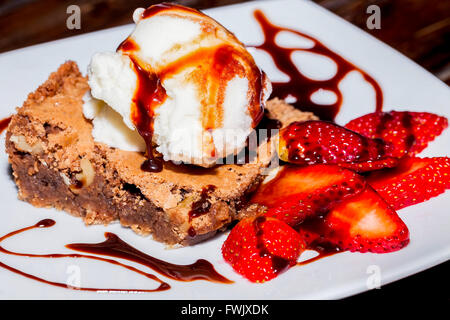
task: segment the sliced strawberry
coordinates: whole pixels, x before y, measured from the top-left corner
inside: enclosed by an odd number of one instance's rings
[[[267,211],[265,215],[277,218],[292,226],[302,222],[305,218],[326,212],[336,203],[363,190],[365,183],[355,172],[333,165],[318,164],[314,165],[301,167],[289,165],[284,166],[277,175],[277,176],[259,188],[251,199],[251,203],[257,203],[266,207]]]
[[[407,227],[397,214],[372,188],[368,186],[365,191],[336,205],[328,214],[321,218],[319,217],[307,220],[299,225],[299,232],[305,239],[310,247],[334,247],[339,250],[344,250],[364,252],[384,253],[398,250],[407,245],[409,241],[409,232]]]
[[[380,138],[393,144],[394,148],[390,154],[395,157],[401,157],[405,155],[414,155],[421,151],[427,146],[430,141],[434,140],[436,136],[440,135],[444,129],[448,127],[448,120],[444,117],[439,116],[435,114],[424,112],[404,112],[393,111],[389,112],[377,112],[365,115],[349,122],[345,127],[349,129],[357,132],[369,138]]]
[[[305,244],[301,236],[293,229],[283,222],[277,219],[268,217],[261,216],[243,219],[233,228],[222,246],[222,253],[224,260],[231,264],[234,270],[253,282],[264,282],[272,279],[284,271],[291,266],[295,265],[298,258],[305,248]]]
[[[407,157],[401,160],[397,168],[378,172],[370,174],[367,178],[368,183],[396,210],[425,201],[442,193],[446,190],[450,188],[450,158],[446,157],[428,158],[411,158]]]
[[[379,139],[370,139],[350,130],[330,122],[320,121],[307,121],[305,122],[295,122],[281,130],[279,144],[279,157],[284,161],[301,165],[312,164],[335,164],[374,161],[385,159],[387,153],[392,151],[392,146]],[[378,162],[378,167],[384,162]]]
[[[365,172],[378,170],[386,168],[392,168],[397,166],[399,162],[399,158],[388,157],[387,158],[379,160],[361,162],[341,163],[337,165],[341,166],[341,167],[356,171],[357,172]]]

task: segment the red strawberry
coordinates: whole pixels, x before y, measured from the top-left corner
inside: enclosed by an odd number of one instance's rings
[[[292,226],[302,222],[305,218],[327,212],[331,206],[347,197],[352,196],[360,192],[364,189],[365,182],[354,172],[335,165],[329,165],[320,164],[302,167],[288,165],[284,166],[275,178],[265,184],[261,185],[252,198],[250,202],[261,204],[268,208],[265,215],[277,218]]]
[[[365,191],[336,205],[328,214],[321,218],[314,218],[306,221],[299,226],[299,233],[302,234],[310,247],[334,247],[338,250],[344,250],[364,252],[384,253],[398,250],[407,245],[409,241],[409,232],[406,226],[396,213],[371,187],[367,187]]]
[[[293,229],[278,219],[261,216],[243,219],[233,228],[222,246],[222,253],[224,260],[231,264],[234,270],[253,282],[264,282],[272,279],[284,271],[291,266],[296,264],[298,258],[305,248],[305,244],[301,236]]]
[[[343,163],[337,164],[341,167],[356,171],[357,172],[365,172],[378,170],[386,168],[392,168],[397,166],[399,162],[399,158],[388,157],[383,159],[379,160],[360,162]]]
[[[279,152],[279,156],[282,160],[293,163],[302,165],[311,164],[335,164],[374,161],[385,159],[387,153],[391,152],[392,146],[379,139],[370,139],[338,125],[329,122],[321,121],[308,121],[304,122],[295,122],[280,131]],[[378,166],[384,162],[378,162]]]
[[[448,120],[444,117],[439,116],[435,114],[424,112],[404,112],[393,111],[389,112],[379,112],[371,113],[350,121],[345,127],[349,129],[357,132],[369,138],[380,138],[395,145],[393,151],[390,155],[397,157],[401,157],[405,155],[414,155],[421,151],[427,146],[430,141],[434,140],[436,136],[440,135],[444,129],[448,127]]]
[[[368,183],[396,210],[425,201],[442,193],[446,190],[450,188],[450,158],[446,157],[430,158],[407,158],[401,160],[397,168],[373,173],[367,177]]]

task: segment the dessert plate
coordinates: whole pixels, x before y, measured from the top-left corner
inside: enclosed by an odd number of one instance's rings
[[[35,229],[5,240],[0,246],[13,251],[32,253],[73,253],[63,245],[76,242],[95,243],[104,241],[104,232],[112,232],[136,248],[155,257],[178,264],[190,264],[201,258],[211,262],[219,273],[235,282],[231,284],[220,284],[203,281],[179,282],[159,277],[171,285],[171,290],[150,293],[98,292],[84,292],[51,286],[2,269],[0,273],[0,298],[5,299],[321,299],[346,297],[408,276],[448,260],[450,256],[450,216],[447,211],[450,206],[450,191],[424,203],[400,210],[399,214],[409,228],[411,241],[407,247],[399,251],[386,254],[354,253],[346,252],[324,258],[303,266],[295,266],[275,279],[263,284],[252,284],[234,272],[221,256],[220,249],[226,233],[192,247],[169,249],[148,237],[141,237],[117,224],[106,226],[85,226],[80,219],[52,209],[38,209],[17,199],[17,190],[11,176],[6,154],[0,152],[0,210],[2,217],[0,236],[50,217],[57,222],[52,228]],[[383,92],[384,110],[428,111],[450,118],[450,89],[432,75],[394,50],[324,9],[308,1],[294,0],[258,1],[204,11],[237,35],[242,42],[256,46],[263,41],[263,34],[253,15],[254,9],[259,9],[275,24],[297,30],[314,37],[329,48],[366,72],[379,83]],[[0,86],[2,93],[0,117],[6,117],[14,112],[14,107],[22,104],[28,93],[33,91],[65,60],[75,60],[84,71],[92,54],[97,51],[113,50],[132,31],[133,25],[119,27],[69,38],[9,52],[0,55]],[[149,289],[158,287],[158,283],[112,264],[87,259],[48,259],[13,256],[0,253],[0,263],[9,265],[26,273],[52,281],[98,288]],[[335,122],[342,124],[375,109],[375,92],[357,70],[349,73],[339,85],[344,100]],[[335,66],[324,58],[312,56],[297,60],[298,67],[313,78],[324,79],[333,74]],[[273,81],[286,81],[287,76],[279,71],[266,53],[251,48],[251,53]],[[450,156],[450,130],[446,130],[420,155],[425,156]],[[277,39],[281,46],[290,47],[308,46],[307,40],[286,32]],[[150,273],[154,272],[139,264],[123,261],[130,265]],[[299,259],[303,260],[313,256],[313,252],[305,252]],[[325,94],[321,99],[331,99]]]

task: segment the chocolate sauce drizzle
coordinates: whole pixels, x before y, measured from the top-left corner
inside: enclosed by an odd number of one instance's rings
[[[338,253],[343,252],[338,246],[326,240],[323,235],[330,229],[323,220],[326,213],[308,219],[304,221],[295,228],[298,229],[302,229],[319,235],[319,237],[309,243],[307,249],[316,251],[318,255],[310,259],[297,263],[298,266],[303,266],[318,260]]]
[[[416,142],[416,138],[413,131],[413,122],[412,124],[413,118],[409,112],[401,113],[399,121],[401,121],[403,129],[406,131],[405,148],[405,152],[411,148]],[[387,123],[391,121],[394,117],[391,112],[383,112],[381,119],[379,123],[376,128],[375,132],[376,136],[382,136],[383,132],[386,128]]]
[[[190,212],[189,213],[189,222],[193,219],[205,214],[210,211],[211,204],[208,199],[209,199],[209,194],[215,190],[217,188],[213,185],[208,185],[202,189],[199,200],[192,203]]]
[[[275,273],[279,274],[286,270],[290,264],[289,260],[283,258],[276,255],[270,253],[267,249],[263,238],[264,232],[262,228],[262,224],[266,221],[266,216],[259,216],[253,221],[253,225],[257,239],[257,248],[259,252],[260,257],[269,257],[272,262],[272,267]]]
[[[200,259],[192,264],[186,265],[179,265],[170,263],[156,258],[139,251],[122,240],[116,235],[112,233],[105,233],[107,240],[103,242],[95,244],[78,243],[66,245],[66,247],[78,251],[115,257],[133,261],[146,266],[152,269],[162,275],[171,279],[179,281],[184,281],[205,280],[220,283],[233,283],[231,281],[216,272],[212,264],[204,259]]]
[[[336,254],[342,252],[338,248],[331,246],[326,246],[322,244],[318,244],[312,243],[314,244],[309,245],[307,249],[313,250],[317,252],[319,254],[318,255],[312,258],[305,260],[306,261],[297,262],[296,266],[304,266],[311,263],[319,260]]]
[[[263,43],[259,45],[253,45],[253,47],[264,51],[270,55],[278,69],[290,77],[289,82],[272,82],[273,90],[272,96],[284,99],[288,97],[293,97],[297,100],[292,104],[299,110],[312,112],[318,116],[323,120],[334,120],[339,111],[343,101],[343,95],[339,88],[340,83],[346,75],[352,71],[358,71],[363,77],[374,89],[376,98],[376,111],[381,111],[383,106],[383,95],[381,87],[374,78],[336,53],[331,50],[318,40],[300,31],[275,25],[271,23],[261,10],[255,10],[254,15],[262,30],[265,38]],[[337,68],[336,74],[332,78],[325,80],[314,80],[307,77],[299,71],[292,59],[292,54],[297,51],[309,52],[329,58],[336,64]],[[313,42],[312,48],[286,48],[279,46],[276,42],[277,35],[283,31],[287,31],[307,39]],[[318,256],[296,264],[298,265],[305,265],[323,258],[340,252],[339,248],[319,241],[314,241],[307,248],[318,252]],[[337,98],[335,103],[328,105],[319,104],[312,101],[311,96],[320,89],[324,89],[334,92]],[[323,219],[318,218],[313,221],[303,222],[302,228],[310,228],[319,232],[321,227],[323,227]],[[261,222],[255,221],[255,228],[257,228]],[[281,261],[279,266],[283,267],[285,262]],[[265,254],[264,249],[262,249],[262,254]]]
[[[168,278],[179,281],[184,281],[205,280],[218,283],[233,283],[215,271],[213,265],[204,259],[199,259],[195,263],[188,265],[179,265],[170,263],[156,258],[139,251],[122,240],[116,234],[105,232],[106,241],[98,243],[75,243],[66,245],[67,248],[81,252],[114,257],[136,262],[151,269]],[[0,267],[30,279],[58,287],[76,290],[102,292],[137,292],[142,293],[164,291],[169,290],[171,286],[154,275],[114,260],[92,255],[80,254],[62,254],[58,253],[46,254],[41,254],[21,253],[8,250],[0,246],[0,252],[6,254],[34,258],[83,258],[101,261],[119,266],[144,276],[159,283],[158,287],[154,289],[127,289],[107,288],[73,287],[67,284],[48,280],[32,275],[0,262]],[[0,237],[0,243],[5,240],[11,237],[29,230],[41,228],[48,228],[54,225],[55,221],[51,219],[44,219],[34,225],[16,230]]]
[[[287,149],[289,162],[301,165],[321,163],[326,163],[331,164],[336,163],[335,158],[329,157],[323,157],[323,152],[322,148],[317,146],[313,147],[316,139],[316,133],[320,131],[324,121],[310,120],[309,121],[300,123],[299,122],[293,123],[286,128],[280,134],[286,142],[285,148]],[[386,144],[382,139],[371,139],[357,133],[349,131],[348,138],[358,142],[361,147],[356,153],[353,161],[374,161],[382,159],[387,159],[386,152],[391,148],[391,144]],[[332,128],[334,127],[339,131],[339,126],[329,122],[328,126]],[[298,141],[301,137],[301,142]]]
[[[106,289],[83,287],[72,287],[67,284],[50,281],[24,272],[0,262],[0,266],[12,272],[37,281],[51,285],[64,288],[85,291],[107,291],[116,292],[120,291],[131,292],[149,292],[164,291],[170,289],[170,285],[162,281],[152,274],[147,273],[128,265],[126,265],[114,260],[89,255],[77,254],[35,254],[14,252],[6,249],[0,246],[0,252],[11,255],[35,258],[84,258],[101,261],[120,266],[127,269],[142,275],[152,280],[156,281],[161,284],[155,289],[118,289],[112,288]],[[44,219],[34,225],[16,230],[5,235],[0,238],[0,243],[6,239],[29,230],[40,228],[47,228],[54,225],[56,221],[49,219]]]
[[[383,104],[383,94],[380,86],[374,78],[336,53],[331,50],[318,40],[304,33],[293,29],[277,26],[271,23],[261,10],[255,10],[254,15],[264,34],[265,39],[263,43],[254,47],[264,51],[270,55],[278,69],[290,77],[289,82],[272,82],[273,90],[272,96],[284,99],[290,96],[295,98],[297,102],[291,103],[297,108],[303,111],[311,111],[324,120],[334,120],[342,104],[343,96],[339,88],[340,81],[351,71],[357,71],[362,74],[363,78],[372,86],[375,91],[376,97],[376,110],[381,111]],[[327,80],[313,80],[307,77],[299,71],[292,59],[292,54],[297,51],[309,52],[320,55],[328,58],[334,61],[337,67],[336,74],[331,78]],[[315,44],[310,48],[286,48],[279,46],[276,42],[276,38],[279,33],[284,31],[290,32],[312,41]],[[334,92],[337,98],[335,103],[328,105],[324,105],[313,102],[311,98],[312,94],[321,89],[325,89]]]
[[[147,159],[142,163],[141,168],[143,171],[152,172],[160,172],[163,168],[163,162],[161,158],[155,157],[153,150],[153,131],[155,108],[161,104],[166,99],[166,93],[160,82],[159,77],[155,74],[144,70],[130,55],[130,57],[133,62],[138,78],[138,86],[133,101],[136,107],[132,111],[132,119],[139,133],[143,138],[146,144],[146,155]]]
[[[145,19],[155,15],[161,12],[166,10],[177,9],[184,11],[190,12],[196,14],[200,12],[195,9],[172,3],[167,2],[164,2],[151,6],[144,10],[142,14],[141,15],[143,19]]]

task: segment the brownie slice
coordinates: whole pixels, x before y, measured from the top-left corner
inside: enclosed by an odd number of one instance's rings
[[[119,150],[94,141],[91,133],[92,123],[84,117],[82,111],[82,97],[88,89],[87,79],[82,76],[74,62],[65,62],[56,72],[52,73],[47,81],[32,93],[12,118],[6,134],[6,148],[19,192],[19,199],[26,201],[37,207],[53,207],[83,218],[86,224],[106,224],[118,220],[123,226],[130,227],[139,234],[152,234],[154,239],[169,244],[190,245],[210,237],[239,217],[239,210],[243,205],[243,199],[258,186],[263,178],[262,172],[272,156],[270,152],[257,161],[243,165],[227,164],[206,169],[186,165],[164,164],[163,172],[151,173],[141,171],[140,166],[145,159],[142,153]],[[268,103],[269,117],[274,117],[282,111],[284,115],[281,121],[285,124],[289,121],[314,119],[313,114],[300,112],[280,100],[273,100]]]

